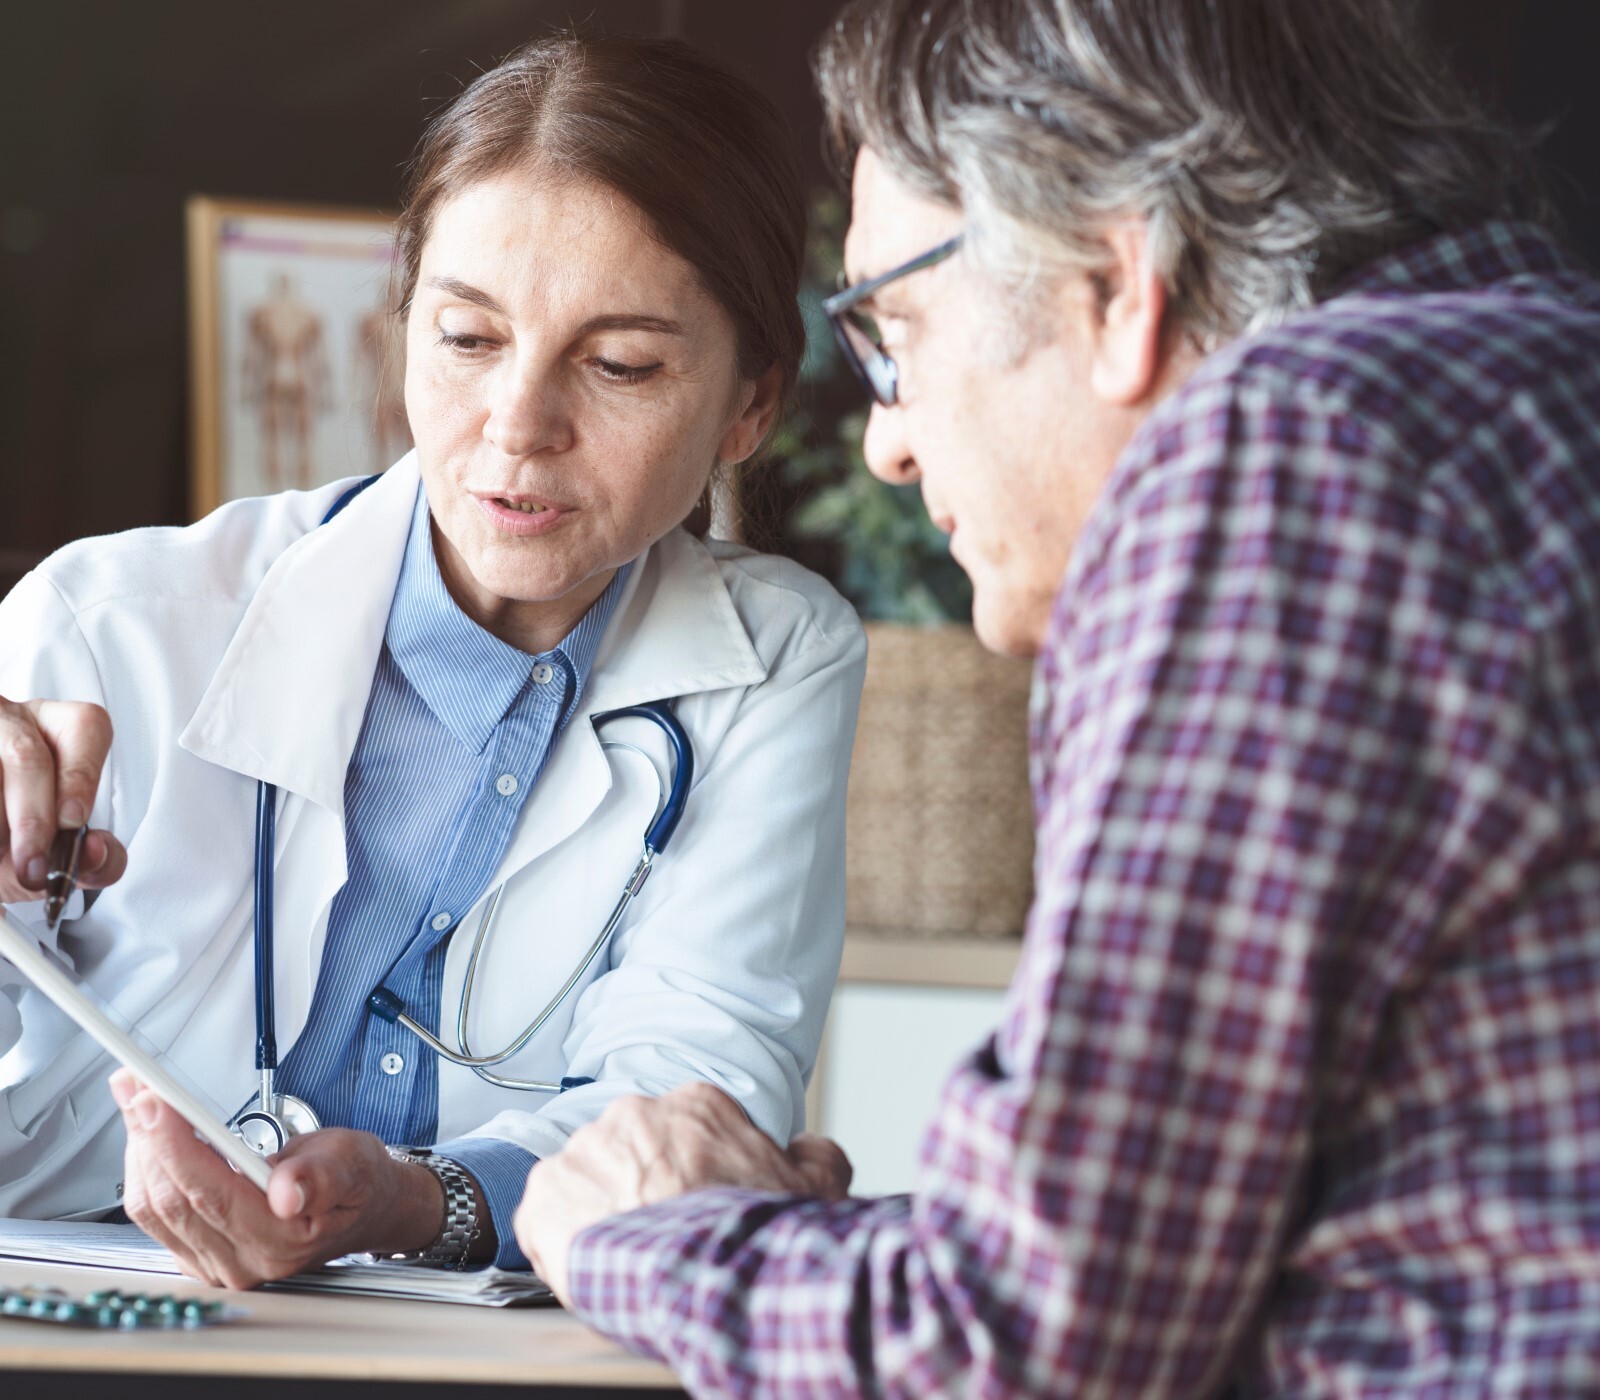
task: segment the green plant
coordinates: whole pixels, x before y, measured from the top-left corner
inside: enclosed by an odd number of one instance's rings
[[[864,465],[860,444],[867,417],[861,390],[834,341],[820,304],[833,288],[841,262],[846,212],[842,198],[828,190],[813,196],[807,266],[801,296],[808,342],[800,373],[802,405],[786,417],[769,449],[794,502],[784,522],[789,537],[822,545],[831,556],[833,581],[865,618],[925,624],[970,616],[971,585],[949,555],[947,538],[930,522],[915,486],[893,487],[873,478]]]

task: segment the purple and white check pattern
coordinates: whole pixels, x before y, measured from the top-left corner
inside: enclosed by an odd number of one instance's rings
[[[1039,890],[1000,1031],[953,1073],[924,1144],[915,1195],[836,1205],[720,1189],[619,1216],[580,1235],[569,1262],[578,1311],[608,1335],[669,1361],[697,1395],[1100,1396],[1592,1396],[1600,1393],[1600,289],[1533,227],[1491,225],[1419,244],[1368,268],[1318,309],[1216,353],[1145,425],[1122,459],[1075,552],[1038,667],[1032,734]]]

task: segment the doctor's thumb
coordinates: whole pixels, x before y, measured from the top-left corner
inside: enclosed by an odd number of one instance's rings
[[[269,1208],[277,1218],[287,1220],[304,1214],[308,1201],[306,1186],[299,1178],[300,1174],[297,1168],[283,1164],[274,1167],[268,1186],[267,1195]]]

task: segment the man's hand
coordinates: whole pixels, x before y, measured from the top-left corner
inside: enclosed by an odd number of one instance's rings
[[[213,1285],[242,1289],[313,1267],[352,1251],[409,1252],[427,1247],[437,1235],[445,1204],[438,1179],[422,1165],[394,1161],[374,1134],[328,1128],[294,1138],[274,1159],[269,1189],[265,1195],[195,1136],[189,1125],[126,1070],[118,1070],[110,1081],[128,1133],[123,1204],[131,1220],[173,1252],[184,1272]]]
[[[112,738],[111,721],[103,708],[92,704],[39,700],[19,704],[0,698],[0,904],[29,902],[42,897],[51,843],[60,827],[79,827],[87,822]],[[80,860],[79,883],[87,888],[100,888],[115,882],[126,869],[126,850],[109,831],[94,830],[86,836]]]
[[[567,1303],[567,1256],[572,1241],[583,1229],[614,1214],[701,1189],[718,1185],[837,1199],[846,1195],[853,1169],[834,1142],[811,1134],[795,1138],[786,1151],[755,1126],[729,1096],[705,1083],[686,1085],[658,1098],[629,1097],[615,1101],[596,1122],[575,1133],[561,1152],[534,1165],[514,1223],[516,1238],[539,1276]]]

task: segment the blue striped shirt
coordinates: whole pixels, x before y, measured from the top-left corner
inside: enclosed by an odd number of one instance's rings
[[[467,617],[450,596],[435,559],[426,497],[420,491],[360,737],[347,770],[345,794],[349,878],[333,902],[321,965],[307,1023],[279,1069],[279,1088],[307,1100],[325,1125],[369,1130],[390,1144],[430,1144],[438,1123],[438,1060],[411,1032],[368,1014],[365,998],[380,983],[400,997],[410,1015],[437,1033],[447,942],[463,916],[484,894],[561,728],[577,709],[596,649],[631,565],[623,567],[574,630],[552,651],[532,656],[498,639]],[[510,1228],[533,1155],[503,1140],[472,1137],[436,1146],[477,1178],[498,1236],[500,1267],[527,1267]]]

